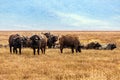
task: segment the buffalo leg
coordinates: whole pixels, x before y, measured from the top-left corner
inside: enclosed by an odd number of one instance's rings
[[[78,49],[80,48],[76,47],[75,50],[76,48],[76,54],[79,50]]]
[[[55,48],[55,44],[53,44],[53,48]]]
[[[81,52],[81,48],[77,50],[79,51],[80,52]]]
[[[39,47],[37,51],[38,53],[39,56]]]
[[[45,48],[46,50],[45,46],[43,49],[45,55]]]
[[[13,53],[16,53],[17,55],[17,48],[15,47],[13,47]]]
[[[15,48],[16,54],[18,53],[17,48]]]
[[[80,53],[81,51],[81,47],[80,45],[77,49]]]
[[[41,47],[41,51],[43,54],[43,49]]]
[[[35,56],[35,48],[33,48],[33,52]]]
[[[12,53],[12,46],[10,46],[10,53]]]
[[[72,46],[71,51],[72,49],[72,53],[74,53],[74,48]]]
[[[76,49],[76,53],[79,52],[81,52],[81,48],[82,47],[78,46],[74,49]]]
[[[21,46],[19,49],[19,54],[21,54]]]
[[[52,48],[52,45],[48,45],[48,48]]]
[[[48,48],[52,48],[52,44],[49,42],[47,42],[47,44]]]
[[[17,52],[16,51],[15,47],[13,47],[13,53]]]
[[[18,48],[14,47],[14,53],[18,54],[17,53],[17,49]]]
[[[76,49],[76,54],[78,51],[78,49]]]
[[[63,47],[61,45],[60,48],[61,53],[63,53]]]

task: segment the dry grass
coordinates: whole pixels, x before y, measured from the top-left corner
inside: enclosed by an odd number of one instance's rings
[[[16,54],[10,54],[9,52],[9,48],[0,48],[0,80],[120,80],[120,75],[119,77],[120,71],[120,48],[119,50],[120,39],[119,34],[120,36],[120,32],[72,32],[72,34],[77,35],[80,37],[81,41],[81,43],[87,43],[90,41],[98,41],[102,43],[107,43],[112,42],[117,44],[118,48],[112,51],[106,50],[82,50],[82,52],[81,53],[77,53],[71,54],[71,50],[69,49],[64,49],[64,53],[62,55],[59,50],[60,49],[47,49],[47,51],[45,55],[43,54],[33,56],[32,49],[23,49],[22,51],[22,55]],[[3,44],[8,44],[7,40],[9,35],[14,33],[25,34],[29,36],[36,33],[37,34],[40,32],[0,32],[0,43]],[[51,32],[58,35],[62,34],[59,32]],[[63,34],[71,34],[71,32],[63,32]]]

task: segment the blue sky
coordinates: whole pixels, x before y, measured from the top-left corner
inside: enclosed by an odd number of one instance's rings
[[[120,30],[120,0],[0,0],[0,30]]]

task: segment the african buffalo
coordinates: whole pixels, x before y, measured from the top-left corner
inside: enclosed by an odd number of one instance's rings
[[[40,34],[40,48],[43,54],[44,53],[45,55],[45,52],[47,44],[47,38],[45,36],[41,36]]]
[[[49,33],[51,32],[46,32],[48,33],[41,33],[44,34],[47,38],[47,44],[48,48],[52,48],[53,47],[54,48],[55,47],[55,43],[58,39],[58,36],[56,36],[52,34]]]
[[[25,36],[23,36],[22,39],[23,43],[22,41],[23,45],[22,47],[26,48],[27,46],[28,48],[28,42],[29,38]]]
[[[80,42],[78,38],[78,37],[71,35],[64,35],[59,38],[60,48],[61,53],[63,53],[63,48],[67,48],[65,47],[71,48],[72,52],[73,53],[74,53],[74,49],[75,49],[77,54],[77,52],[81,52],[81,47]]]
[[[29,43],[31,44],[29,45],[32,49],[33,47],[33,52],[35,56],[36,48],[39,56],[39,52],[40,48],[42,52],[43,53],[45,54],[45,50],[46,48],[47,42],[46,38],[40,35],[34,35],[30,37],[30,41],[31,40]]]
[[[21,49],[23,45],[23,41],[22,37],[18,34],[12,34],[14,35],[10,35],[9,40],[10,53],[12,53],[12,47],[13,49],[13,53],[17,53],[17,51],[18,53],[17,48],[19,48],[19,52],[21,55]]]
[[[108,50],[112,50],[116,48],[116,45],[113,43],[108,43],[110,44],[103,45],[98,49]]]
[[[101,44],[97,42],[92,42],[88,44],[85,46],[85,49],[99,49],[100,46],[101,48]]]
[[[52,48],[53,47],[54,48],[55,47],[55,43],[58,39],[58,37],[53,35],[52,35],[48,38],[47,43],[48,48]]]
[[[41,33],[44,35],[48,38],[50,37],[51,33],[49,32],[45,32],[47,33]]]

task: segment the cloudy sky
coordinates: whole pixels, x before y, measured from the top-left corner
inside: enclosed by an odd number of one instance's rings
[[[120,30],[120,0],[0,0],[0,30]]]

